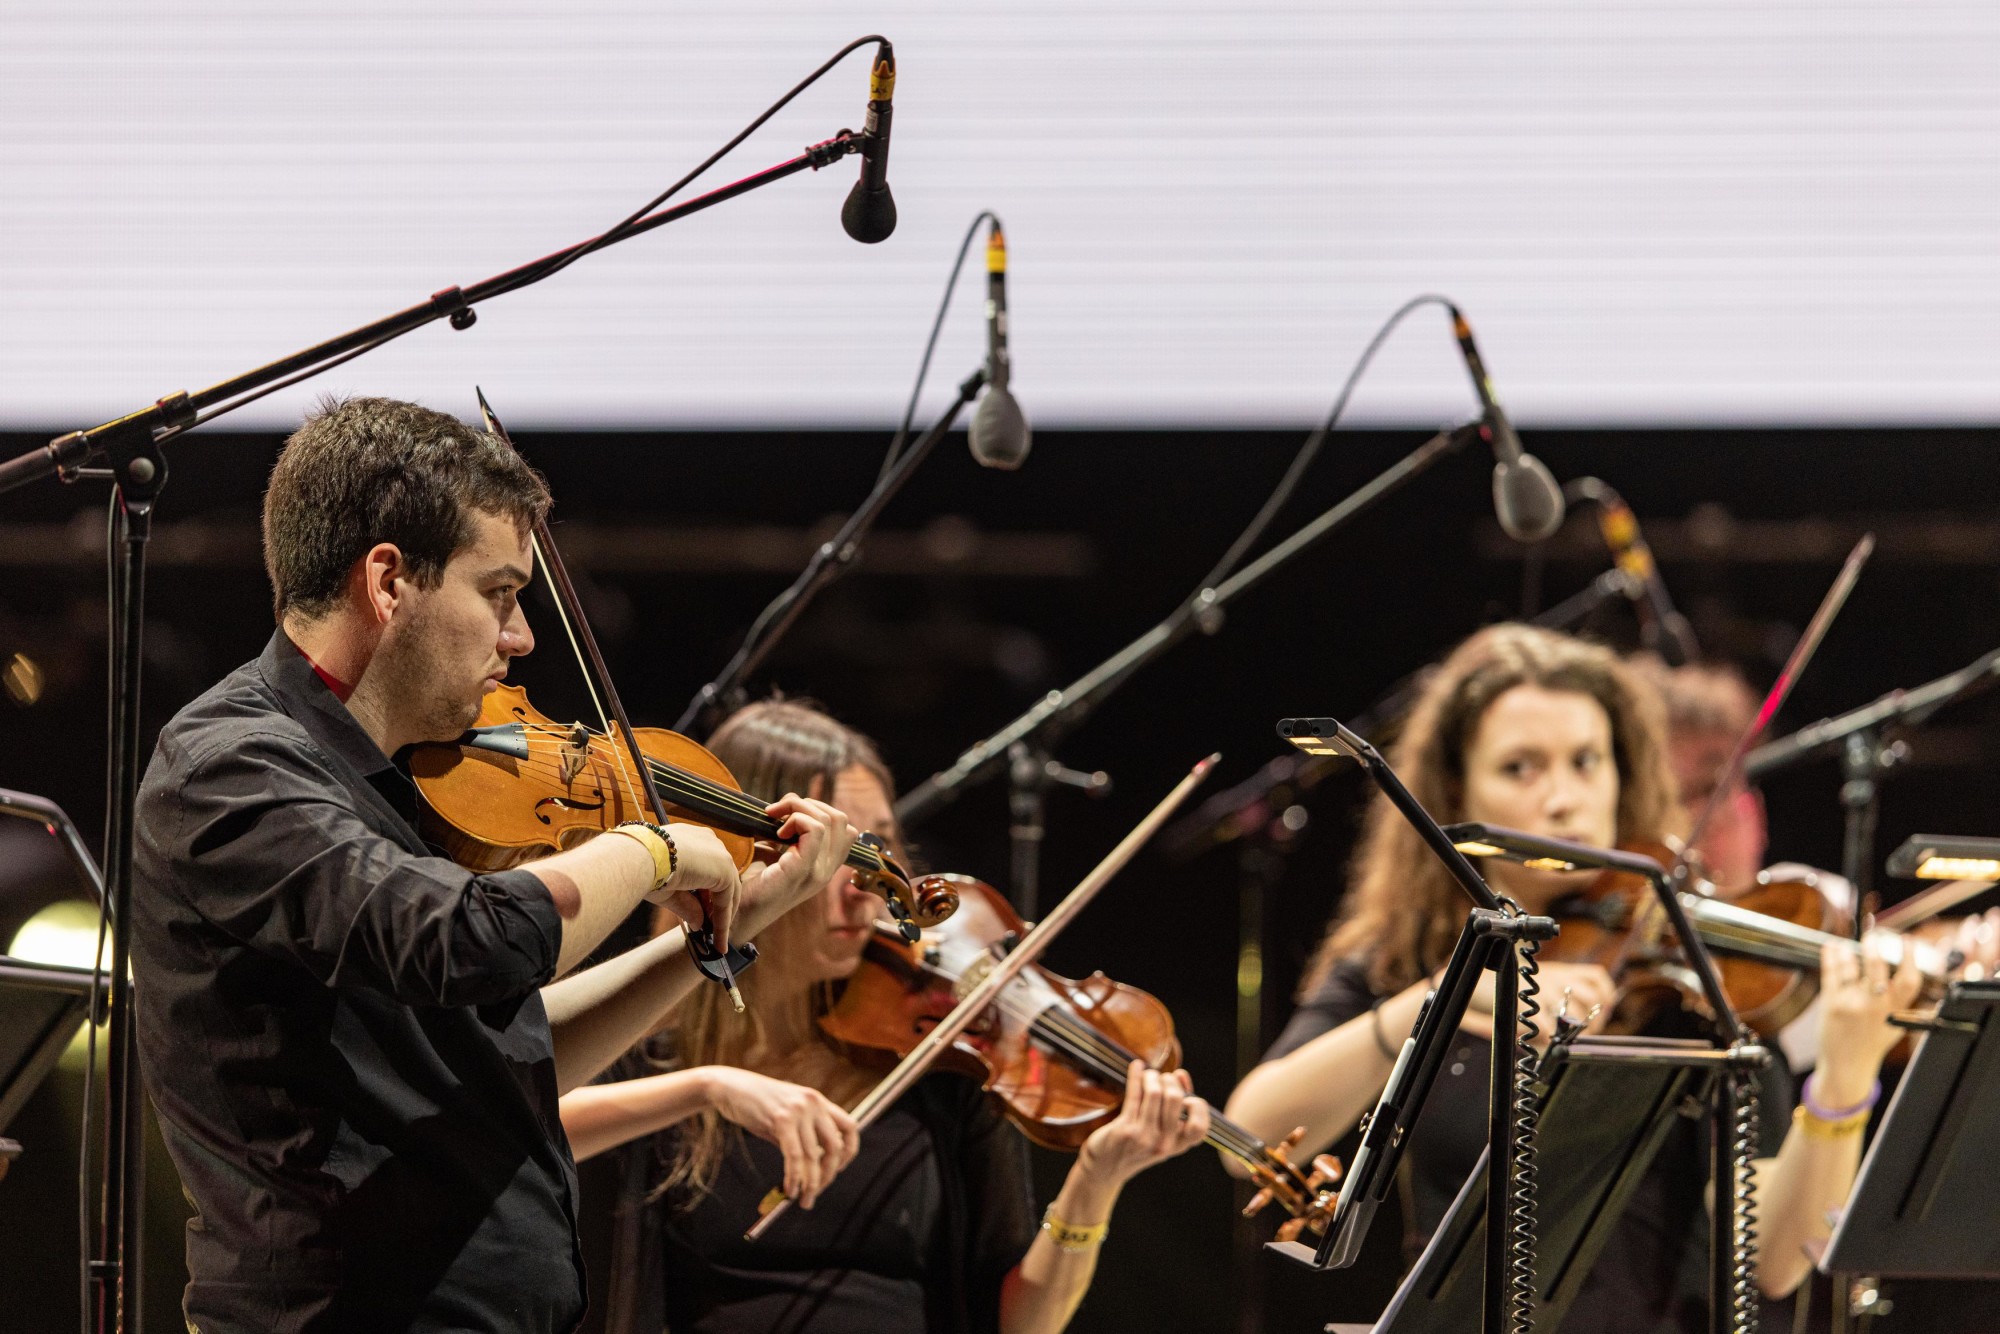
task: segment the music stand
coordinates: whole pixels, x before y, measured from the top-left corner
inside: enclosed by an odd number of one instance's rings
[[[105,991],[103,974],[91,968],[36,963],[0,954],[0,1130],[4,1130],[56,1063],[69,1042],[96,1007],[101,1011]],[[62,846],[83,882],[103,904],[103,883],[99,869],[67,814],[54,802],[34,794],[0,788],[0,818],[16,818],[40,825]],[[0,1179],[5,1177],[7,1164],[21,1152],[20,1145],[11,1140],[0,1140]]]
[[[1540,1079],[1547,1089],[1538,1124],[1538,1183],[1534,1330],[1551,1334],[1558,1329],[1624,1209],[1691,1099],[1706,1105],[1712,1085],[1730,1065],[1730,1054],[1702,1041],[1583,1037],[1554,1043],[1540,1064]],[[1486,1229],[1487,1162],[1483,1155],[1381,1317],[1371,1326],[1330,1326],[1348,1334],[1452,1334],[1478,1326]]]
[[[1822,1272],[1910,1278],[2000,1278],[2000,1228],[1995,1228],[1991,1165],[2000,1155],[2000,997],[2000,982],[1955,982],[1949,988],[1935,1020],[1920,1025],[1925,1035],[1895,1092],[1863,1162],[1857,1181],[1818,1265]]]
[[[62,1052],[87,1019],[95,974],[90,968],[32,963],[0,954],[0,1130],[4,1130],[60,1058]]]

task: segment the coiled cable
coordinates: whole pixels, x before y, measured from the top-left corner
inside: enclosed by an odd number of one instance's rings
[[[1760,1324],[1760,1305],[1757,1278],[1758,1263],[1757,1212],[1754,1170],[1760,1135],[1760,1084],[1755,1072],[1738,1068],[1730,1071],[1733,1112],[1731,1132],[1731,1222],[1732,1228],[1731,1327],[1735,1334],[1754,1334]]]
[[[1519,967],[1519,1007],[1513,1093],[1516,1112],[1516,1153],[1509,1193],[1509,1234],[1507,1248],[1508,1322],[1514,1334],[1533,1334],[1537,1292],[1535,1224],[1538,1182],[1536,1144],[1540,1105],[1539,1069],[1540,1055],[1535,1045],[1541,1033],[1536,1018],[1541,1014],[1538,960],[1539,942],[1531,939],[1515,945]]]

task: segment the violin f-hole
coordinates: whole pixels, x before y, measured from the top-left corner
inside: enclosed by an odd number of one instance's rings
[[[535,818],[545,825],[553,823],[550,816],[545,813],[543,807],[554,806],[562,810],[577,811],[595,811],[603,809],[606,804],[605,796],[601,789],[593,789],[592,795],[597,798],[593,803],[566,797],[545,797],[536,802],[534,809]]]

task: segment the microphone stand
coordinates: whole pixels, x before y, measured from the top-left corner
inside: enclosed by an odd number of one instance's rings
[[[907,448],[835,535],[816,550],[801,574],[756,617],[739,648],[715,679],[699,689],[672,729],[687,734],[698,726],[705,735],[719,719],[743,705],[746,696],[742,681],[766,659],[815,596],[849,569],[860,554],[862,542],[885,507],[949,431],[964,408],[974,400],[988,381],[983,366],[959,384],[956,399],[921,438]]]
[[[791,159],[691,199],[623,223],[609,231],[465,288],[447,287],[418,304],[192,394],[181,390],[120,418],[58,437],[45,446],[0,463],[0,494],[54,475],[64,481],[109,480],[116,490],[112,537],[119,551],[109,577],[111,672],[105,879],[112,948],[109,978],[108,1105],[99,1218],[99,1256],[88,1263],[95,1329],[138,1334],[144,1321],[140,1299],[144,1142],[129,981],[133,823],[140,755],[140,671],[147,552],[155,503],[168,475],[164,444],[295,379],[302,379],[442,318],[461,331],[476,323],[476,304],[548,277],[587,252],[608,247],[807,169],[817,170],[861,149],[864,137],[845,130]],[[109,468],[87,467],[102,458]]]
[[[1884,742],[1884,729],[1894,726],[1918,727],[1939,710],[1993,684],[2000,675],[2000,650],[1994,650],[1963,668],[1915,688],[1892,690],[1869,705],[1811,724],[1751,751],[1745,762],[1745,778],[1754,781],[1789,765],[1839,748],[1842,768],[1843,873],[1854,887],[1857,937],[1867,916],[1865,906],[1874,884],[1873,849],[1879,810],[1880,779],[1908,753],[1902,741]]]
[[[1280,735],[1311,754],[1354,759],[1473,902],[1449,962],[1423,1003],[1411,1034],[1402,1045],[1376,1107],[1362,1122],[1361,1142],[1340,1191],[1336,1210],[1316,1248],[1295,1241],[1267,1243],[1267,1249],[1316,1270],[1353,1265],[1373,1217],[1393,1184],[1397,1163],[1453,1043],[1482,971],[1494,972],[1488,1116],[1487,1199],[1481,1334],[1507,1334],[1512,1303],[1533,1297],[1517,1292],[1516,1283],[1534,1280],[1517,1274],[1511,1261],[1521,1255],[1531,1277],[1534,1225],[1531,1183],[1523,1199],[1522,1180],[1533,1181],[1537,1108],[1518,1080],[1522,983],[1535,977],[1522,958],[1559,933],[1557,923],[1548,916],[1527,914],[1494,893],[1447,831],[1437,824],[1372,745],[1334,719],[1287,718],[1276,725]]]
[[[1215,847],[1255,835],[1269,814],[1273,793],[1282,786],[1306,791],[1340,766],[1326,758],[1294,753],[1275,757],[1253,775],[1213,797],[1165,831],[1160,844],[1169,857],[1188,859]],[[1598,575],[1587,587],[1531,619],[1531,625],[1563,631],[1586,619],[1600,607],[1620,597],[1632,600],[1644,595],[1640,583],[1615,566]],[[1400,679],[1353,721],[1349,730],[1372,741],[1402,714],[1416,693],[1420,678],[1415,674]]]
[[[1153,628],[1065,688],[1051,691],[1016,719],[964,752],[950,768],[935,774],[903,796],[895,808],[899,824],[906,829],[954,801],[963,789],[985,779],[1018,755],[1026,762],[1009,766],[1031,782],[1043,782],[1052,745],[1078,725],[1123,682],[1197,629],[1209,635],[1220,630],[1226,606],[1445,456],[1481,438],[1482,420],[1442,429],[1422,445],[1229,578],[1212,587],[1202,588]],[[1031,840],[1017,835],[1014,866],[1017,878],[1026,872],[1031,890],[1041,829],[1037,819]],[[1018,882],[1012,895],[1017,908],[1032,918],[1036,905]]]

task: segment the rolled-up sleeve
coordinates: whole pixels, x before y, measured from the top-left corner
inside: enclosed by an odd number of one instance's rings
[[[534,874],[519,870],[476,875],[441,857],[418,855],[370,828],[335,775],[310,748],[278,732],[254,732],[207,750],[184,768],[175,792],[156,792],[143,815],[171,845],[165,863],[186,870],[178,879],[201,886],[188,903],[202,918],[251,949],[291,960],[327,986],[371,989],[411,1006],[488,1006],[517,1000],[552,978],[560,944],[560,920],[545,886]]]

